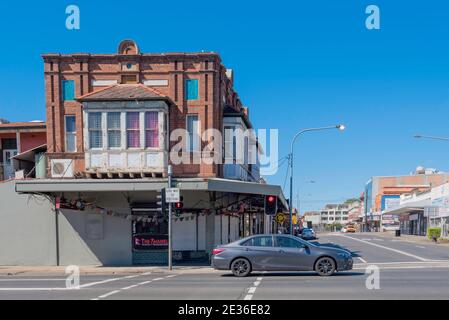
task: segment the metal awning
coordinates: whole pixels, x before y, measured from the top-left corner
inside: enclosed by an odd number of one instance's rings
[[[32,180],[20,180],[16,181],[16,192],[21,193],[50,193],[73,192],[122,192],[145,191],[158,191],[167,186],[167,179],[106,179],[102,180],[90,179],[34,179]],[[238,181],[228,179],[212,178],[208,179],[196,178],[182,178],[178,179],[173,179],[174,186],[182,190],[191,191],[210,191],[259,195],[276,195],[284,207],[289,208],[285,198],[281,187],[277,185],[262,184],[258,183]]]
[[[389,210],[383,212],[384,215],[406,215],[412,213],[412,212],[423,211],[425,207],[429,207],[432,206],[431,201],[430,199],[425,199],[423,200],[417,201],[404,204],[397,207],[393,209]]]
[[[40,146],[39,146],[26,151],[16,155],[10,159],[21,161],[30,162],[35,162],[35,154],[42,152],[46,152],[47,150],[47,145],[45,144]]]

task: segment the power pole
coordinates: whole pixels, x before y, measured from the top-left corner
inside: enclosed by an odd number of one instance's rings
[[[168,269],[171,271],[173,269],[172,260],[172,251],[173,247],[172,242],[172,203],[168,202],[168,212],[169,210],[168,217],[169,221],[168,226],[169,239],[168,258]],[[173,172],[172,167],[170,164],[168,167],[168,188],[172,188],[172,180]]]

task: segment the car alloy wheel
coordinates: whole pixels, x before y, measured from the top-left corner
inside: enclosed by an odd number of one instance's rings
[[[335,269],[336,269],[334,260],[332,258],[324,257],[325,258],[321,258],[316,262],[315,271],[321,276],[330,276],[335,273]]]
[[[241,258],[239,258],[234,261],[231,266],[232,274],[233,272],[234,276],[240,277],[244,277],[248,276],[251,271],[251,267],[250,263],[247,259]]]

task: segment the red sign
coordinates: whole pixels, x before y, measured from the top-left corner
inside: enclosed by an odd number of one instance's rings
[[[157,235],[141,234],[137,234],[133,236],[133,248],[136,250],[168,250],[168,235]]]

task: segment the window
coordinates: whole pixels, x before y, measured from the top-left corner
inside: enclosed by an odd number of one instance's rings
[[[71,101],[75,100],[75,81],[73,80],[63,80],[62,83],[62,95],[63,101]]]
[[[188,79],[190,80],[186,80],[185,84],[186,100],[198,100],[199,96],[198,85],[198,80],[196,79]]]
[[[139,112],[128,112],[127,115],[127,124],[126,128],[127,132],[127,148],[140,148],[140,121]]]
[[[72,153],[77,151],[76,144],[76,116],[71,115],[65,117],[65,150],[66,152],[70,152]]]
[[[145,142],[146,148],[158,148],[159,146],[159,129],[158,112],[146,112],[145,115]]]
[[[102,114],[100,113],[89,113],[88,120],[89,140],[90,148],[93,149],[103,148],[102,133]]]
[[[196,115],[188,115],[187,118],[187,130],[189,137],[188,135],[187,144],[187,151],[189,152],[200,151],[200,142],[199,123],[198,116]]]
[[[226,126],[225,128],[224,126],[224,130],[225,138],[224,136],[225,159],[226,163],[234,163],[234,162],[236,158],[236,138],[234,132],[234,127]]]
[[[277,242],[276,240],[277,247],[290,248],[302,248],[305,246],[301,242],[294,239],[287,237],[279,236],[277,237],[276,238]]]
[[[108,113],[107,115],[107,119],[108,141],[108,147],[111,148],[120,148],[121,146],[121,113],[119,112],[114,112],[112,113]]]
[[[250,239],[243,244],[245,246],[267,247],[272,247],[273,245],[272,237],[270,236],[264,236],[260,237],[255,237]]]

